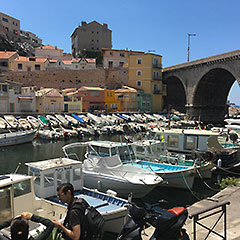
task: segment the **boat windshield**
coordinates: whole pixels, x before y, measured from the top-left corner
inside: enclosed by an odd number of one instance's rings
[[[1,222],[5,221],[11,218],[12,217],[11,206],[11,199],[10,197],[11,187],[8,186],[0,189],[0,221]]]
[[[128,145],[124,146],[118,147],[119,155],[122,162],[128,162],[132,161],[136,159],[135,156],[132,146]]]

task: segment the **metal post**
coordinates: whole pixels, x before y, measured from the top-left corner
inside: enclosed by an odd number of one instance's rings
[[[190,37],[192,36],[196,36],[196,34],[194,33],[188,33],[188,57],[187,61],[189,62],[190,54]]]

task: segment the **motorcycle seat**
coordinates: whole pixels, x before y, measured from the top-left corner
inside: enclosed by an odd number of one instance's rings
[[[178,216],[184,213],[185,209],[184,207],[174,207],[176,208],[169,209],[168,212],[170,212]]]

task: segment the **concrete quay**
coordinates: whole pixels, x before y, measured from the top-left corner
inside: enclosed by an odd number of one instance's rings
[[[240,240],[240,187],[228,187],[210,198],[205,199],[197,202],[189,207],[188,206],[189,216],[200,211],[211,208],[227,201],[230,202],[230,205],[226,205],[226,218],[227,240]],[[212,233],[206,238],[209,231],[198,225],[196,225],[196,239],[199,240],[207,239],[208,240],[219,240],[224,239]],[[218,219],[221,213],[218,213],[199,221],[204,225],[211,229]],[[191,240],[195,239],[194,238],[193,231],[193,219],[188,218],[184,227],[187,231]],[[222,216],[217,224],[213,230],[224,237],[224,216]],[[151,227],[146,229],[145,234],[141,235],[144,240],[149,240],[149,238],[152,234],[155,228]],[[200,215],[200,217],[208,215],[213,212],[220,210],[222,208],[218,208],[205,213]]]
[[[240,240],[240,210],[239,212],[240,206],[240,187],[228,187],[218,193],[210,198],[205,199],[197,202],[188,208],[189,212],[189,217],[195,213],[215,206],[228,201],[230,202],[230,205],[226,205],[226,228],[227,238],[225,239],[232,240]],[[201,220],[200,222],[204,225],[210,228],[215,224],[219,217],[221,213],[216,214]],[[196,239],[199,240],[205,239],[209,231],[198,225],[196,225]],[[224,236],[224,216],[222,216],[220,220],[214,228],[214,230],[221,235]],[[186,228],[189,235],[190,239],[194,239],[193,236],[193,219],[188,218],[186,222],[185,228]],[[206,238],[209,240],[224,239],[212,233]],[[200,215],[201,216],[205,216],[211,213],[222,209],[218,208],[216,209]]]

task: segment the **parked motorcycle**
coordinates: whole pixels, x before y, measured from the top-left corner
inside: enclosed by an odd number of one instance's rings
[[[141,208],[136,205],[137,204],[131,203],[128,205],[129,209],[129,216],[128,220],[124,226],[123,226],[122,230],[118,236],[117,240],[142,240],[142,234],[146,234],[144,230],[152,225],[155,229],[153,233],[149,238],[149,240],[189,240],[189,236],[183,226],[188,216],[188,212],[186,208],[182,207],[178,207],[170,209],[166,209],[154,210],[153,208],[162,203],[164,201],[160,201],[159,203],[153,205],[149,208]]]

